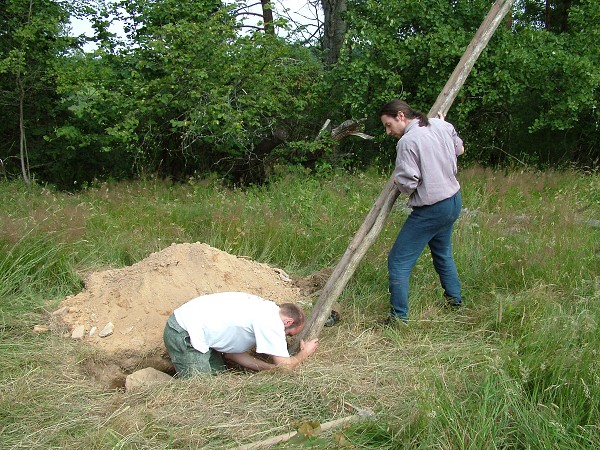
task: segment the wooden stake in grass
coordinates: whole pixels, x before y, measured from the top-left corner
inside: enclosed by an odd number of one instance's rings
[[[375,414],[369,409],[358,410],[356,414],[331,421],[321,424],[317,423],[314,434],[319,434],[347,424],[360,421],[374,418]],[[299,434],[299,431],[294,431],[269,438],[265,440],[238,447],[234,450],[253,450],[266,448],[289,441],[290,440]],[[307,434],[312,435],[312,432]]]
[[[332,307],[356,269],[359,263],[380,232],[399,194],[391,178],[381,193],[341,259],[335,268],[322,291],[320,296],[304,329],[292,346],[292,353],[299,351],[299,339],[312,339],[318,337],[330,313]],[[497,0],[492,7],[473,38],[451,76],[428,114],[429,118],[439,115],[445,116],[479,56],[486,46],[504,17],[512,6],[513,0]]]

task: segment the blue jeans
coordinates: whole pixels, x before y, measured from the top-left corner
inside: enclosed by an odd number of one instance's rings
[[[434,267],[439,277],[445,295],[449,302],[458,305],[462,304],[462,299],[457,269],[453,259],[451,237],[454,223],[459,216],[462,206],[461,196],[459,191],[453,196],[432,205],[414,208],[406,220],[388,256],[389,285],[391,308],[391,316],[407,321],[408,315],[409,278],[415,264],[427,244],[431,251]]]

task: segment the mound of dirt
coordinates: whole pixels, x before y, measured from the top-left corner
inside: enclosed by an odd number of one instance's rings
[[[65,298],[53,316],[56,326],[66,328],[70,337],[80,339],[101,350],[103,368],[110,367],[109,371],[120,371],[122,375],[144,367],[152,367],[164,371],[172,371],[172,366],[163,344],[162,335],[166,321],[173,310],[194,297],[217,292],[240,291],[251,293],[278,303],[287,302],[303,303],[303,293],[282,270],[242,257],[232,255],[202,243],[189,244],[175,244],[151,255],[132,266],[93,273],[86,278],[84,290],[78,294]],[[95,378],[100,377],[98,367],[88,367],[88,372]],[[107,324],[112,324],[112,334],[101,337]]]

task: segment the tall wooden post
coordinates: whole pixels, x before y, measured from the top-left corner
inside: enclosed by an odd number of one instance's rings
[[[375,202],[371,210],[329,278],[323,289],[310,317],[307,321],[305,328],[293,345],[292,352],[295,353],[299,348],[299,339],[312,339],[318,336],[331,312],[332,307],[356,269],[359,263],[380,232],[399,194],[391,178]],[[434,117],[439,113],[445,116],[479,56],[486,46],[506,14],[512,7],[513,0],[497,0],[492,7],[473,38],[451,76],[428,114],[429,117]]]

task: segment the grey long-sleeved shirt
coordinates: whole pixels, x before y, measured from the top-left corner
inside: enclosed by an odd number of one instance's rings
[[[457,179],[457,156],[461,154],[463,149],[463,141],[458,135],[452,124],[439,119],[429,118],[429,126],[419,127],[419,119],[412,120],[406,128],[404,134],[397,143],[397,150],[396,165],[393,175],[394,181],[398,189],[403,193],[409,195],[408,205],[415,207],[430,205],[453,196],[461,188]]]

